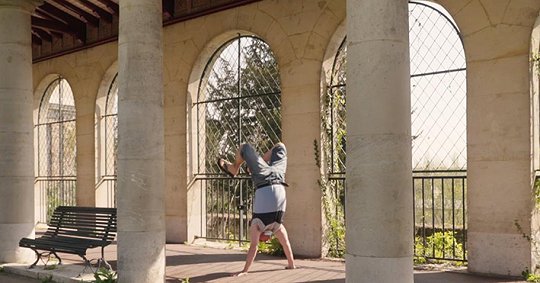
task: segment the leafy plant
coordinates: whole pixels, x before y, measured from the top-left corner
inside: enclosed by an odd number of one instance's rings
[[[427,237],[425,241],[419,236],[415,237],[415,254],[417,255],[414,259],[416,264],[422,264],[427,262],[426,257],[433,258],[444,258],[448,255],[451,255],[455,258],[463,258],[465,254],[462,243],[459,243],[456,238],[454,232],[436,232],[432,235]],[[433,260],[437,263],[443,262],[443,260]],[[455,262],[456,265],[461,265],[461,262]]]
[[[540,207],[540,178],[536,177],[535,180],[534,184],[533,191],[536,207]]]
[[[532,55],[531,53],[531,58],[530,60],[534,68],[536,68],[539,72],[540,70],[540,53],[533,53]]]
[[[111,270],[104,268],[99,268],[94,274],[95,281],[92,282],[97,283],[116,283],[117,281],[117,273],[112,270]]]
[[[55,264],[50,264],[52,265],[48,265],[44,266],[44,270],[53,270],[57,269],[57,265]]]
[[[184,279],[183,278],[181,282],[184,283],[189,283],[190,281],[189,277],[188,277]]]
[[[278,256],[282,256],[284,255],[284,251],[278,239],[274,237],[273,236],[269,242],[259,242],[258,247],[258,251],[265,254]]]
[[[525,268],[525,269],[522,273],[523,278],[528,282],[540,283],[540,275],[536,275],[536,274],[530,272],[528,268]]]
[[[0,273],[5,272],[5,270],[3,266],[0,266]]]
[[[55,283],[55,281],[53,279],[52,275],[49,275],[41,279],[41,283]]]

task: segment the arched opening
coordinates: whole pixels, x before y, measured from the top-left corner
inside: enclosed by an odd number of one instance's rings
[[[48,85],[43,94],[39,108],[38,119],[35,128],[37,140],[37,160],[36,185],[39,195],[38,222],[47,223],[52,212],[58,205],[76,205],[76,126],[75,122],[76,116],[75,104],[71,88],[65,79],[59,76]]]
[[[278,66],[270,48],[262,39],[252,36],[239,35],[220,46],[211,57],[206,66],[200,80],[197,99],[193,106],[192,110],[196,117],[195,136],[197,157],[195,164],[195,181],[200,183],[201,193],[201,230],[198,236],[212,239],[234,241],[247,241],[248,222],[251,212],[253,188],[248,176],[244,174],[233,180],[225,178],[216,163],[217,158],[224,157],[232,160],[239,145],[243,143],[251,143],[261,152],[265,152],[281,139],[281,92]]]
[[[412,161],[413,173],[414,207],[415,254],[420,261],[426,258],[466,261],[466,171],[467,167],[466,152],[466,64],[462,40],[458,29],[447,12],[441,6],[422,1],[409,1],[409,22],[411,85]],[[324,172],[323,183],[323,204],[327,221],[326,236],[330,256],[342,256],[345,248],[343,239],[344,233],[344,217],[346,141],[345,107],[346,95],[346,44],[344,39],[334,56],[332,69],[326,79],[326,93],[323,100],[323,117],[322,121],[323,135]],[[436,247],[436,242],[444,241],[442,248]]]
[[[97,139],[98,157],[98,178],[96,186],[97,194],[97,204],[109,207],[116,207],[117,156],[118,140],[118,122],[117,118],[118,112],[118,86],[117,77],[117,73],[113,78],[108,87],[106,96],[102,106],[101,113],[98,113],[98,119],[99,123]]]

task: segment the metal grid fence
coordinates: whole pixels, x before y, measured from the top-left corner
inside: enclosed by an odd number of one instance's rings
[[[197,168],[196,181],[204,195],[200,197],[203,218],[202,229],[199,237],[222,240],[235,241],[247,241],[247,219],[251,212],[251,203],[253,196],[253,190],[251,182],[243,172],[242,177],[233,181],[224,177],[216,162],[220,156],[232,161],[239,144],[250,143],[262,154],[281,139],[281,96],[279,75],[277,63],[268,45],[259,38],[239,35],[222,45],[214,54],[204,70],[199,89],[198,99],[194,106],[197,119]]]

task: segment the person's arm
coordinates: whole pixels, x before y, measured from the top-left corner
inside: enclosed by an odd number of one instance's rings
[[[261,233],[258,228],[257,225],[251,225],[250,228],[250,247],[247,254],[246,258],[246,262],[244,267],[242,271],[237,273],[232,274],[232,276],[240,276],[244,275],[248,273],[250,267],[254,261],[258,249],[258,245],[259,239]]]

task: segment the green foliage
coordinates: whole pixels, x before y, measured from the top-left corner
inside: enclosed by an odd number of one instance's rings
[[[48,265],[44,266],[44,270],[53,270],[57,269],[57,265],[55,264],[50,264],[52,265]]]
[[[540,283],[540,275],[535,274],[530,272],[528,268],[525,268],[525,269],[522,273],[523,278],[528,282]]]
[[[2,266],[0,266],[0,273],[1,273],[5,272],[5,268]]]
[[[95,281],[92,282],[97,283],[116,283],[117,281],[117,273],[111,270],[104,268],[99,268],[94,274]]]
[[[184,283],[189,283],[190,281],[189,277],[188,277],[184,279],[183,278],[181,282]]]
[[[273,236],[269,242],[259,242],[258,247],[258,251],[265,254],[278,256],[282,256],[284,255],[284,251],[278,239],[274,237]]]
[[[425,244],[421,236],[415,237],[415,254],[417,255],[414,259],[416,264],[422,264],[427,262],[426,257],[433,258],[444,258],[450,255],[455,258],[462,258],[465,256],[465,252],[463,248],[463,244],[458,242],[455,236],[454,232],[435,232],[433,235],[426,237]],[[440,260],[435,260],[435,262],[443,262]],[[456,264],[460,265],[460,262],[456,262]]]
[[[322,192],[322,203],[326,221],[326,228],[324,234],[324,240],[328,247],[328,252],[327,256],[331,257],[340,258],[344,257],[345,245],[345,232],[344,211],[344,207],[340,197],[332,192],[344,192],[344,183],[336,182],[332,186],[325,178],[321,178],[318,182]]]
[[[536,177],[535,180],[534,184],[533,191],[535,202],[536,207],[539,208],[540,206],[540,178]]]
[[[45,276],[45,277],[41,279],[41,283],[55,283],[54,279],[53,281],[53,277],[52,275],[49,275]]]
[[[530,60],[534,68],[538,71],[540,71],[540,53],[533,53],[532,55],[531,53],[531,58]]]

